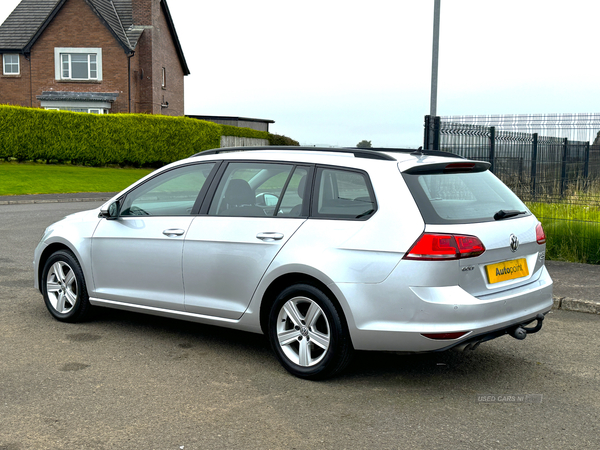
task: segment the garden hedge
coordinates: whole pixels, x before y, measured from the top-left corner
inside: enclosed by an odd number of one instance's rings
[[[115,165],[125,165],[139,167],[158,167],[208,149],[219,147],[221,135],[227,135],[271,139],[269,133],[250,129],[219,125],[214,123],[190,118],[135,114],[116,114],[102,115],[56,111],[0,105],[0,159],[23,161],[38,161],[69,162],[76,164],[96,166]]]

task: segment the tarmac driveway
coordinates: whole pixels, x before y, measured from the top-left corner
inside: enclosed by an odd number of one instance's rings
[[[94,202],[27,205],[0,205],[0,450],[51,449],[204,449],[212,448],[277,449],[409,448],[414,449],[562,449],[599,448],[600,439],[599,315],[557,310],[549,314],[541,332],[520,342],[507,336],[481,345],[476,351],[405,356],[379,353],[359,353],[350,369],[340,377],[326,382],[311,382],[293,378],[279,366],[262,336],[125,312],[103,311],[88,323],[72,325],[56,322],[46,311],[40,294],[32,288],[32,252],[45,227],[68,213],[94,207]]]

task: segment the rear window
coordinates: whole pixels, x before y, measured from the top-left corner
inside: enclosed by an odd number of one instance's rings
[[[459,173],[433,173],[411,174],[403,173],[404,178],[426,222],[431,224],[468,223],[494,221],[494,215],[500,211],[518,211],[523,213],[514,216],[519,217],[530,214],[529,210],[517,196],[493,174],[487,171]]]

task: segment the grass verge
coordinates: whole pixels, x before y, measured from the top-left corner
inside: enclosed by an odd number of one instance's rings
[[[104,168],[99,168],[65,165],[25,163],[5,163],[0,163],[0,195],[17,195],[92,192],[115,192],[123,189],[154,170],[152,169]]]

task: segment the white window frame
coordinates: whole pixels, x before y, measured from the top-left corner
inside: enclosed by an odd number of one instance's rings
[[[41,100],[41,107],[47,110],[65,110],[82,109],[87,110],[88,113],[108,114],[112,106],[110,102],[86,101],[55,101]]]
[[[5,53],[7,54],[3,54],[3,75],[14,76],[20,75],[20,58],[19,54],[9,53]],[[17,72],[8,72],[7,70],[7,65],[14,66],[16,62],[10,61],[12,62],[7,62],[7,58],[8,56],[12,56],[10,57],[16,56],[17,58],[16,64],[17,68]]]
[[[102,81],[102,48],[60,48],[58,47],[54,49],[55,57],[55,80],[74,81]],[[88,54],[88,78],[71,78],[72,73],[71,54]],[[95,55],[96,63],[96,77],[91,77],[90,68],[91,67],[89,55]],[[63,76],[63,55],[68,55],[68,76]]]

